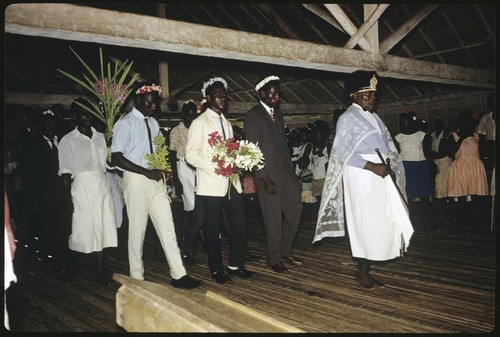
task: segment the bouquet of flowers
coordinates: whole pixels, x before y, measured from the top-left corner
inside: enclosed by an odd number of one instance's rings
[[[224,140],[217,131],[216,132],[209,134],[208,142],[211,147],[211,154],[216,173],[225,177],[229,177],[230,183],[233,184],[238,181],[241,175],[246,171],[258,170],[264,167],[264,157],[258,145],[245,140],[236,141],[234,138],[231,138]],[[229,185],[228,193],[229,193],[231,185]]]

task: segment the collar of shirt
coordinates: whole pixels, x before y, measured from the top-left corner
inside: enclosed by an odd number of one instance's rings
[[[57,136],[55,135],[52,140],[49,138],[42,134],[43,138],[48,142],[51,148],[52,148],[53,144],[55,145],[53,146],[57,146],[58,144]],[[51,142],[53,141],[54,143]]]
[[[271,115],[271,107],[270,107],[267,105],[262,101],[260,101],[260,102],[264,108],[265,108],[269,115],[270,113]]]
[[[135,117],[140,118],[138,119],[143,119],[148,118],[148,119],[151,117],[148,117],[141,113],[138,109],[134,107],[129,113],[130,113]]]
[[[216,112],[209,108],[208,109],[204,111],[208,113],[213,117],[216,118],[222,117],[222,120],[226,121],[226,118],[222,112],[221,111],[220,115]]]
[[[42,135],[47,142],[51,142],[53,140],[56,144],[57,142],[57,135],[54,136],[52,140],[44,135],[42,133]]]
[[[207,112],[213,116],[214,117],[218,117],[216,118],[223,117],[221,118],[225,119],[225,117],[223,113],[220,113],[220,115],[216,112],[210,108],[207,108],[206,111]]]

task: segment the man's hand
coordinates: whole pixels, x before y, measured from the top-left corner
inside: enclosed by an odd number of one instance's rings
[[[392,171],[388,165],[384,163],[375,163],[368,161],[367,161],[366,165],[365,163],[364,169],[368,170],[381,177],[384,178],[388,175],[391,174]]]
[[[146,169],[144,172],[144,176],[145,176],[149,179],[157,181],[164,178],[165,176],[165,180],[167,180],[166,175],[167,172],[162,170],[156,169]]]
[[[279,190],[278,186],[267,176],[267,177],[263,179],[265,187],[266,193],[273,195],[280,191]]]

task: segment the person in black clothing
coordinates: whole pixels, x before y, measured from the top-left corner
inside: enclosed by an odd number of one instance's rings
[[[53,271],[62,271],[64,267],[64,262],[67,256],[67,241],[69,234],[69,226],[64,220],[64,212],[61,212],[62,180],[58,173],[59,166],[58,157],[58,140],[55,115],[50,109],[41,113],[41,133],[32,139],[31,146],[27,147],[27,154],[25,162],[28,174],[25,186],[29,199],[32,203],[35,214],[32,225],[33,235],[37,238],[35,248],[39,260],[51,259]]]

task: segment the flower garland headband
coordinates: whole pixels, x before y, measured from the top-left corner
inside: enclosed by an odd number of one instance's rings
[[[162,90],[161,86],[159,85],[155,85],[153,82],[152,85],[144,85],[138,89],[137,89],[135,93],[138,94],[143,94],[155,91],[159,93],[157,94],[161,94]]]
[[[219,77],[215,77],[210,79],[206,82],[205,82],[201,90],[201,92],[204,98],[206,97],[206,89],[217,82],[219,82],[223,84],[225,89],[227,90],[228,88],[227,83],[223,78]]]
[[[280,81],[280,78],[277,76],[272,75],[265,78],[256,85],[255,89],[258,93],[260,89],[269,82],[272,81]]]
[[[51,116],[55,116],[54,112],[53,112],[49,109],[47,110],[42,112],[43,117],[44,116],[48,115]]]

